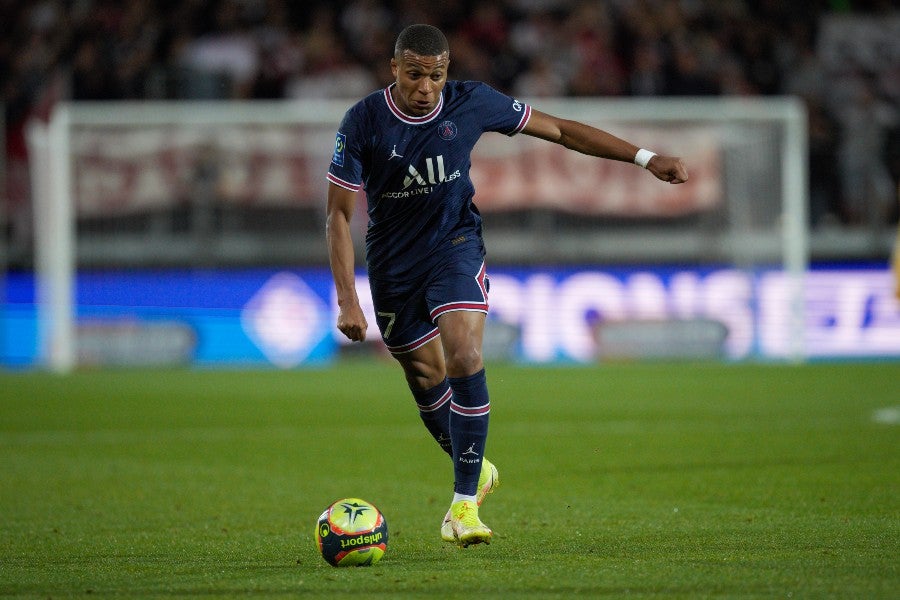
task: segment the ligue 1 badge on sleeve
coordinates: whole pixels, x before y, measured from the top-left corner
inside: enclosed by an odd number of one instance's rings
[[[332,161],[336,166],[344,166],[344,157],[346,145],[346,136],[339,132],[336,135],[335,144]]]

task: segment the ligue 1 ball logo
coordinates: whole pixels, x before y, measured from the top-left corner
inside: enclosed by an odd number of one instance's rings
[[[388,535],[387,523],[382,514],[373,504],[357,498],[344,498],[333,503],[320,515],[316,528],[316,542],[323,559],[333,566],[337,567],[373,565],[381,559],[387,547]]]

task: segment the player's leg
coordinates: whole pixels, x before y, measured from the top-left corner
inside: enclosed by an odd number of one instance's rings
[[[488,430],[490,405],[481,350],[486,315],[480,312],[454,311],[445,313],[439,317],[438,324],[445,356],[448,379],[453,395],[450,405],[450,430],[453,441],[453,455],[456,479],[454,492],[471,500],[475,499]]]
[[[446,371],[453,396],[450,406],[450,430],[453,443],[453,455],[457,500],[464,499],[475,500],[488,428],[490,405],[482,356],[482,347],[488,304],[488,283],[483,259],[479,251],[454,254],[436,271],[425,292],[430,317],[437,326],[444,354]]]
[[[451,391],[446,376],[443,353],[439,340],[439,331],[430,317],[425,298],[427,279],[411,280],[402,284],[394,282],[384,283],[370,277],[370,284],[376,315],[376,322],[388,349],[403,369],[408,386],[419,410],[420,417],[427,429],[445,452],[451,454],[451,443],[449,431],[449,415]]]
[[[452,393],[445,369],[443,350],[438,338],[434,338],[422,346],[410,351],[393,355],[402,367],[410,390],[418,407],[421,420],[436,441],[447,454],[452,456],[452,446],[450,432],[450,404]]]
[[[461,252],[448,257],[448,261],[435,273],[426,292],[430,316],[438,326],[449,383],[453,392],[450,409],[450,431],[453,445],[454,495],[450,512],[450,527],[456,541],[465,546],[472,543],[489,542],[492,532],[478,519],[478,506],[486,493],[496,485],[496,469],[484,460],[484,455],[488,432],[490,405],[482,357],[482,346],[488,303],[488,282],[481,252]],[[446,517],[441,536],[447,539],[446,533]]]
[[[442,448],[454,457],[454,463],[464,467],[475,480],[474,490],[465,495],[470,501],[474,498],[474,526],[469,510],[460,520],[470,524],[460,540],[450,527],[450,511],[442,524],[442,537],[449,541],[458,541],[465,545],[489,540],[490,530],[477,519],[477,506],[498,484],[497,469],[482,457],[487,426],[482,426],[477,463],[470,452],[463,461],[455,460],[474,444],[470,440],[465,448],[460,448],[461,443],[453,433],[452,419],[463,416],[470,417],[464,407],[472,404],[472,387],[486,391],[482,372],[480,385],[477,371],[481,369],[481,346],[487,302],[483,261],[479,255],[430,272],[428,281],[380,286],[376,282],[371,286],[378,324],[388,348],[403,369],[409,387],[416,401],[423,422]],[[452,358],[455,372],[464,376],[455,378],[453,382],[466,398],[458,408],[459,415],[451,414],[452,392],[444,355],[448,349]],[[466,327],[453,326],[453,322],[464,317],[443,318],[460,310],[461,306],[482,310]],[[452,342],[445,347],[439,338],[440,328],[450,325]],[[458,433],[464,432],[467,424],[463,421],[455,426]],[[473,420],[486,422],[486,415],[475,415]],[[455,482],[463,481],[455,468]],[[451,439],[459,450],[453,455]],[[469,481],[465,489],[473,487]]]
[[[444,451],[452,458],[453,452],[450,419],[450,409],[452,393],[444,368],[444,352],[438,339],[434,339],[425,345],[407,353],[394,355],[403,368],[410,389],[417,404],[421,418],[426,427]],[[476,505],[481,505],[486,495],[493,492],[499,484],[498,470],[486,457],[482,457],[475,495]],[[451,525],[452,515],[448,509],[441,526],[441,535],[444,540],[450,542],[457,541]]]
[[[454,496],[449,513],[442,525],[442,538],[448,539],[446,528],[461,545],[489,543],[493,532],[479,519],[478,506],[484,497],[496,484],[497,469],[485,459],[484,452],[487,439],[490,405],[481,350],[486,315],[481,312],[453,311],[442,314],[438,320],[446,361],[449,382],[453,392],[450,409],[450,429],[453,446],[454,478]]]
[[[423,423],[444,451],[453,458],[450,418],[450,408],[452,393],[444,368],[444,352],[439,339],[434,339],[425,345],[413,351],[394,355],[403,368],[409,386],[416,401]],[[482,457],[475,497],[476,506],[480,506],[487,494],[492,493],[499,484],[498,470],[486,457]],[[441,524],[441,536],[444,541],[456,543],[458,539],[453,529],[453,511],[448,510]]]

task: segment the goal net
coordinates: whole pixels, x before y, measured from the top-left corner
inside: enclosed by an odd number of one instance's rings
[[[32,124],[29,131],[36,219],[35,257],[41,356],[48,367],[65,371],[75,365],[78,327],[74,303],[76,272],[96,270],[328,265],[323,236],[325,178],[336,128],[350,102],[293,101],[285,102],[60,103],[48,124]],[[752,350],[730,354],[740,357],[767,343],[773,355],[798,359],[804,357],[802,281],[808,265],[806,119],[801,102],[784,98],[720,99],[536,100],[530,104],[539,110],[594,125],[656,152],[683,156],[691,181],[677,186],[662,184],[634,165],[593,159],[528,136],[484,135],[474,153],[471,173],[477,192],[475,200],[484,217],[491,266],[521,267],[554,265],[563,269],[649,267],[740,271],[758,278],[765,271],[774,271],[778,318],[768,320],[779,330],[774,342],[760,342],[759,332],[731,332],[731,343]],[[616,321],[666,319],[668,315],[635,309]],[[354,237],[361,242],[367,218],[361,205]],[[650,335],[673,335],[678,329],[650,329]],[[507,309],[516,302],[500,299]]]

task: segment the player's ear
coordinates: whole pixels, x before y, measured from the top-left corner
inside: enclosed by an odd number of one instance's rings
[[[392,75],[396,80],[398,73],[398,64],[395,58],[391,58],[390,63],[391,70],[392,74]]]

